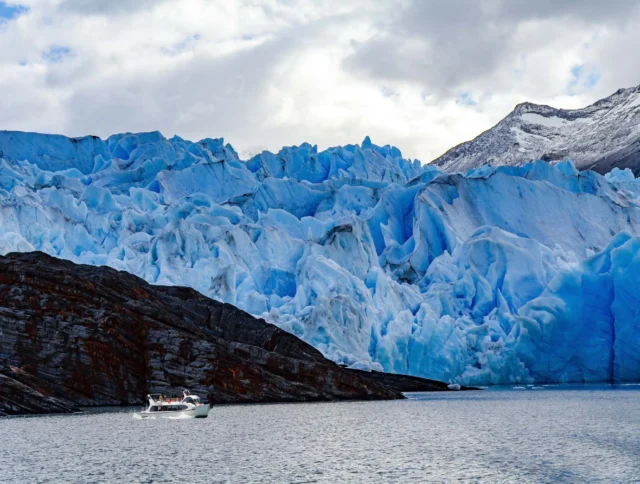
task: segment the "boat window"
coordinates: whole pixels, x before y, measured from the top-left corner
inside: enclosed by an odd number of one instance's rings
[[[158,411],[158,407],[156,406],[151,406],[149,410],[150,412],[154,412]]]
[[[191,397],[186,397],[184,400],[185,403],[189,403],[193,404],[194,403],[194,399]]]

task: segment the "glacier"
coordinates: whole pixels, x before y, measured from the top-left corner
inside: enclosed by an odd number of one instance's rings
[[[476,385],[545,382],[640,381],[640,181],[628,170],[615,169],[604,176],[591,171],[578,171],[569,160],[553,165],[539,161],[520,166],[479,167],[463,173],[445,173],[436,167],[405,159],[396,147],[374,145],[368,137],[360,144],[321,150],[307,143],[243,160],[222,138],[191,142],[176,136],[168,140],[158,132],[80,138],[7,131],[0,133],[0,253],[38,250],[79,263],[108,266],[136,274],[151,283],[190,286],[210,297],[231,303],[302,338],[334,361],[352,367],[410,374],[455,383]]]

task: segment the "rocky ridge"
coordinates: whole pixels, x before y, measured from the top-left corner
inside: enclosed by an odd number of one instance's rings
[[[450,172],[462,172],[488,164],[493,166],[504,165],[520,165],[536,160],[555,162],[571,159],[580,170],[592,169],[602,174],[607,173],[616,167],[620,169],[630,168],[637,176],[640,172],[640,86],[619,90],[612,95],[582,109],[568,110],[530,103],[519,104],[510,114],[493,127],[472,140],[454,147],[432,162]]]
[[[403,398],[397,386],[392,387],[382,379],[343,368],[324,358],[320,352],[296,337],[233,306],[208,299],[191,288],[152,286],[135,276],[105,267],[78,265],[37,252],[0,256],[0,413],[9,414],[73,412],[80,405],[138,405],[149,392],[171,393],[186,387],[215,403],[394,399]],[[444,383],[423,380],[426,390],[447,390]]]

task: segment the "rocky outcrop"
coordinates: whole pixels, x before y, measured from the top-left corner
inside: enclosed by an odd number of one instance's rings
[[[401,391],[365,373],[347,370],[324,358],[320,352],[296,337],[229,305],[212,300],[189,288],[152,286],[137,277],[105,267],[78,265],[37,252],[8,254],[0,259],[0,411],[7,413],[32,413],[74,411],[76,405],[117,405],[140,404],[148,392],[170,393],[185,387],[215,403],[236,402],[266,402],[362,399],[402,399]]]
[[[47,393],[47,384],[35,377],[17,368],[9,367],[0,369],[0,416],[23,414],[69,413],[80,411],[77,407],[68,401],[55,398],[42,393],[41,390]]]
[[[368,372],[360,370],[349,370],[359,374],[370,381],[374,381],[401,392],[426,392],[449,391],[453,389],[457,389],[465,391],[470,390],[476,390],[479,388],[459,385],[451,385],[440,381],[428,379],[407,375],[386,373],[374,371]]]

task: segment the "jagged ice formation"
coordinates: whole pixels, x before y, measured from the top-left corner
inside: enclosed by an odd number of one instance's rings
[[[210,297],[231,303],[304,339],[332,359],[358,368],[371,368],[469,384],[573,381],[640,380],[640,181],[628,170],[614,170],[605,176],[589,171],[579,173],[569,161],[552,165],[540,161],[519,167],[483,167],[455,175],[403,159],[398,148],[374,146],[370,141],[321,151],[307,144],[240,160],[231,146],[216,138],[193,143],[177,137],[167,140],[159,133],[113,135],[106,140],[0,131],[0,252],[39,250],[78,262],[109,266],[134,273],[152,283],[190,286]]]

